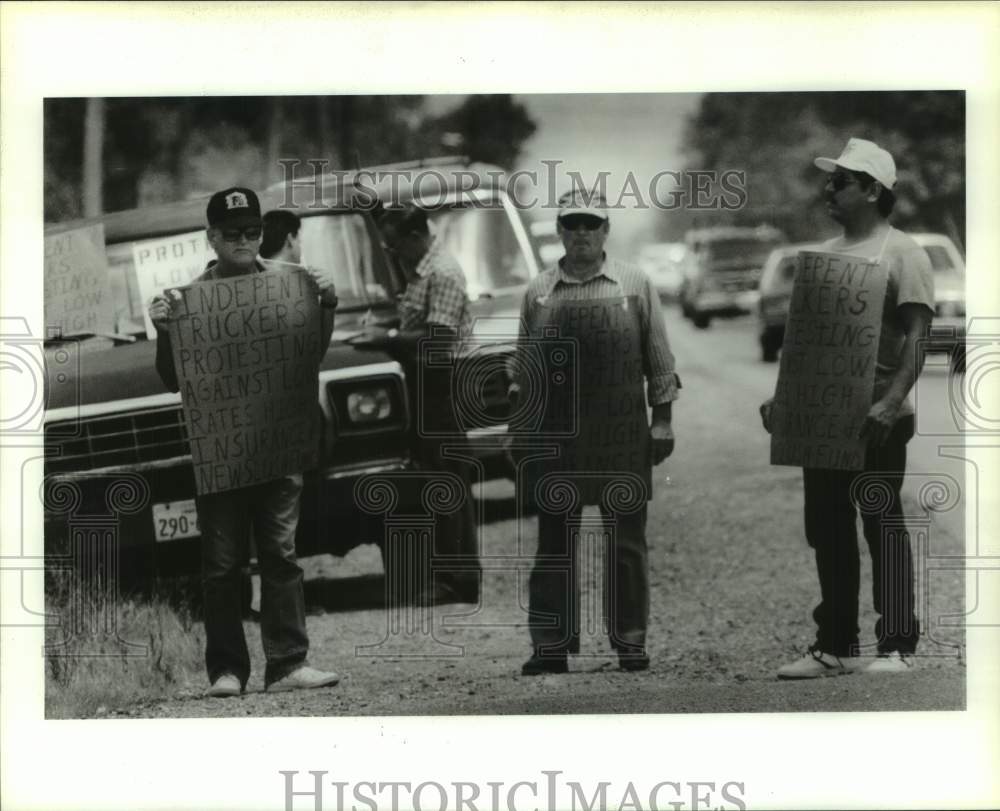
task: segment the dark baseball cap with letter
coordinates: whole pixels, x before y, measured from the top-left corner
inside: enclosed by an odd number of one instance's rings
[[[262,224],[261,209],[259,200],[255,192],[250,189],[241,187],[232,187],[215,193],[211,198],[207,207],[207,215],[208,225],[212,227],[223,226],[243,227]]]

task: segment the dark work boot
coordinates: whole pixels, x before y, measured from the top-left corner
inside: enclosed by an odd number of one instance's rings
[[[522,675],[529,676],[548,674],[564,674],[568,672],[568,659],[566,653],[559,651],[542,653],[536,648],[532,656],[522,666]]]

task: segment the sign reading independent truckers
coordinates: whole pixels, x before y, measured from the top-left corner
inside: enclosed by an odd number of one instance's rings
[[[114,321],[109,291],[104,231],[103,224],[98,224],[70,230],[52,230],[44,237],[44,312],[46,327],[59,330],[62,336],[75,336],[91,334],[106,335],[114,332]]]
[[[198,283],[179,288],[169,329],[193,460],[197,494],[202,495],[257,484],[313,468],[317,464],[319,436],[317,397],[320,350],[320,309],[314,284],[302,270],[285,269]]]
[[[825,252],[800,252],[793,287],[772,414],[771,464],[860,471],[864,465],[866,441],[857,436],[871,407],[886,280],[885,269],[867,259]]]

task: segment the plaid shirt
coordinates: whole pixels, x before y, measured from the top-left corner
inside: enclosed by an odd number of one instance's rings
[[[472,323],[467,293],[465,276],[456,259],[445,250],[438,239],[434,236],[426,253],[415,270],[417,278],[409,283],[399,300],[400,329],[406,331],[419,329],[429,325],[439,325],[455,329],[460,339],[470,334]]]

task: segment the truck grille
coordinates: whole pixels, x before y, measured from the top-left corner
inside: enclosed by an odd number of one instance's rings
[[[72,472],[117,466],[132,466],[190,454],[188,439],[181,409],[175,406],[117,414],[105,415],[73,421],[52,423],[46,426],[46,446],[50,454],[46,461],[46,469],[50,472]]]

